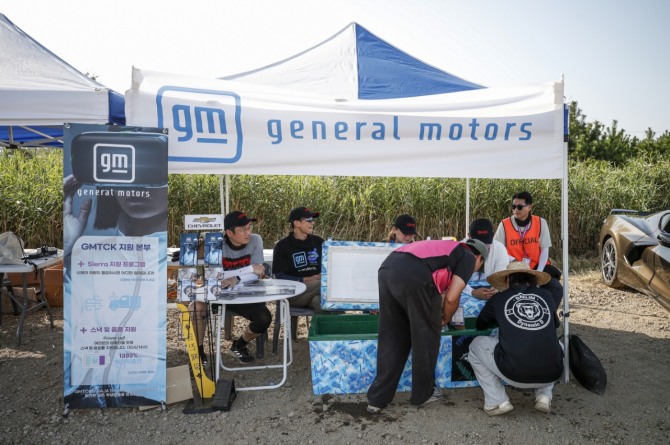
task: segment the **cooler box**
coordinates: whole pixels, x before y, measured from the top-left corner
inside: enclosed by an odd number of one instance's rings
[[[314,394],[333,394],[366,393],[376,374],[378,315],[353,315],[317,315],[313,317],[309,333],[309,341],[312,381]],[[437,366],[435,371],[436,385],[442,388],[449,388],[478,386],[473,372],[466,359],[471,341],[476,335],[490,335],[492,331],[477,331],[473,329],[475,319],[466,318],[466,329],[446,331],[442,334]],[[409,391],[411,387],[411,353],[398,386],[398,391]]]
[[[308,337],[310,353],[313,394],[342,394],[366,392],[376,374],[378,316],[371,314],[348,314],[344,315],[313,315]],[[324,241],[323,250],[321,306],[326,310],[356,310],[373,311],[378,309],[378,295],[377,272],[379,266],[390,252],[400,246],[386,243],[335,241]],[[463,309],[466,330],[443,331],[435,374],[437,386],[444,388],[479,386],[466,359],[471,341],[476,335],[491,335],[492,331],[475,331],[474,326],[476,318],[485,302],[463,293],[460,305]],[[398,391],[409,391],[411,387],[411,353],[398,386]]]

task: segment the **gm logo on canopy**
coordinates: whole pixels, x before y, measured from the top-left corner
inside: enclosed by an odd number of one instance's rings
[[[223,163],[235,163],[240,159],[242,152],[242,133],[240,115],[240,97],[233,92],[172,86],[164,86],[159,89],[156,97],[158,126],[169,128],[169,162]]]
[[[94,156],[93,177],[96,182],[132,183],[135,179],[135,147],[131,145],[121,144],[98,143],[93,146]]]

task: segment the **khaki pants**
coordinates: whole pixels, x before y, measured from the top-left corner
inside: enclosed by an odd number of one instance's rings
[[[291,307],[302,307],[314,309],[315,313],[322,313],[320,301],[321,289],[321,281],[312,281],[305,283],[306,287],[305,292],[288,300]]]

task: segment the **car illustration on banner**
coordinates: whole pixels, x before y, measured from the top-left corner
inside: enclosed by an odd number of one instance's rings
[[[109,304],[109,308],[114,311],[122,308],[134,310],[135,309],[139,309],[141,306],[141,296],[137,295],[125,295],[118,298],[111,300]]]

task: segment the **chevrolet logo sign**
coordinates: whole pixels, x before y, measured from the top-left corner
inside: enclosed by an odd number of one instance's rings
[[[200,223],[210,223],[215,221],[217,219],[209,217],[205,216],[204,216],[193,219],[193,222]]]
[[[184,226],[185,230],[206,230],[223,231],[223,218],[221,215],[211,214],[198,214],[194,215],[184,215]]]

